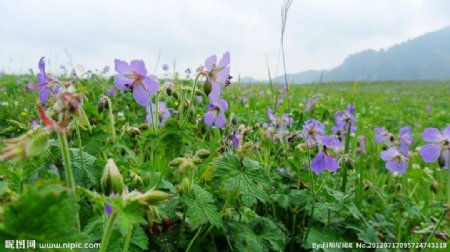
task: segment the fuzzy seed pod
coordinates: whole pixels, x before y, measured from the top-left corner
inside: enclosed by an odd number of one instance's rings
[[[442,155],[440,155],[438,159],[438,163],[441,168],[444,168],[446,162],[444,161],[446,161],[444,156]]]
[[[210,81],[206,80],[208,81],[205,81],[203,86],[203,90],[205,94],[205,95],[209,95],[212,89],[212,85]]]
[[[204,160],[205,159],[207,159],[210,155],[211,154],[210,151],[209,151],[205,149],[201,149],[197,151],[195,155],[196,156]]]
[[[105,166],[101,180],[101,186],[103,191],[105,195],[110,195],[111,193],[118,194],[122,194],[124,186],[124,181],[122,176],[115,163],[112,159],[108,159],[107,163]]]

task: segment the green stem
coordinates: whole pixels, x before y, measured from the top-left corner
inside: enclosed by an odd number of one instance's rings
[[[108,116],[109,118],[110,128],[112,136],[112,141],[114,144],[116,136],[115,125],[115,119],[114,117],[112,103],[110,98],[106,96],[105,96],[108,102]]]
[[[63,164],[65,172],[66,180],[67,185],[74,194],[75,194],[75,186],[73,174],[73,169],[72,171],[71,165],[70,154],[67,139],[65,132],[65,131],[61,132],[58,132],[59,147],[60,149]],[[77,221],[76,224],[77,230],[80,230],[81,225],[80,223],[79,214],[77,211],[76,216]]]
[[[112,230],[112,229],[117,213],[112,213],[112,214],[109,218],[106,229],[103,234],[102,240],[101,243],[101,247],[99,251],[99,252],[103,252],[107,251],[108,243],[109,245],[109,240]]]
[[[75,120],[76,130],[77,137],[78,139],[78,143],[80,159],[83,176],[83,184],[86,185],[86,181],[85,166],[83,154],[83,150],[81,137],[79,124],[78,124],[77,120]]]
[[[201,226],[203,227],[199,228],[197,232],[193,238],[190,242],[186,250],[186,252],[189,252],[191,248],[194,243],[194,242],[203,229],[204,226]]]
[[[128,252],[129,247],[130,243],[133,230],[133,226],[131,226],[129,232],[128,231],[124,246],[123,252]]]
[[[345,164],[343,165],[342,180],[343,178],[341,190],[343,192],[345,192],[347,181],[348,174],[347,176],[348,170],[348,168]],[[349,153],[350,138],[351,123],[349,123],[345,140],[345,146],[344,153],[347,154]]]
[[[156,135],[157,130],[156,132],[155,120],[156,122],[155,118],[155,114],[156,114],[153,109],[152,103],[151,101],[149,105],[150,111],[150,112],[152,120],[152,125],[153,131]]]
[[[200,74],[198,74],[195,79],[193,84],[193,88],[191,97],[188,108],[186,115],[186,116],[182,121],[181,127],[182,129],[186,122],[187,123],[189,116],[190,113],[192,109],[195,97],[196,88],[198,84],[198,80],[200,76]],[[184,104],[183,105],[184,107]]]
[[[297,217],[297,210],[296,208],[293,214],[293,217],[291,229],[291,238],[290,247],[290,251],[295,251],[293,250],[294,248],[295,230]]]
[[[423,251],[423,248],[426,248],[428,243],[429,243],[431,239],[435,234],[440,225],[444,218],[447,214],[448,209],[444,209],[444,211],[439,220],[436,224],[436,225],[433,230],[431,234],[428,237],[425,243],[425,246],[423,247],[421,251]]]
[[[59,132],[58,134],[59,146],[63,163],[65,172],[67,186],[73,191],[75,191],[75,186],[73,174],[73,169],[72,171],[71,165],[69,149],[67,140],[65,132]]]

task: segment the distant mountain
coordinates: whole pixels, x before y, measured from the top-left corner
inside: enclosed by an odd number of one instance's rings
[[[364,80],[376,81],[379,80],[407,80],[450,79],[450,26],[444,28],[434,32],[427,33],[416,38],[393,46],[385,50],[367,50],[348,56],[340,66],[330,70],[312,70],[288,75],[288,80],[297,83],[310,83],[324,81],[341,81]],[[279,76],[275,79],[279,82],[283,80],[283,76]]]

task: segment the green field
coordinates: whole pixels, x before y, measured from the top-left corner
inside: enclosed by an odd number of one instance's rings
[[[357,252],[356,244],[411,243],[394,249],[400,251],[425,251],[446,246],[450,229],[449,195],[450,191],[449,171],[439,167],[438,162],[425,163],[419,153],[419,147],[427,144],[421,137],[426,128],[443,129],[450,126],[450,81],[429,81],[325,83],[306,85],[291,85],[285,99],[275,100],[283,94],[282,85],[249,85],[232,82],[230,86],[222,88],[222,97],[229,105],[226,111],[227,124],[221,128],[207,126],[202,119],[208,104],[208,98],[203,92],[203,81],[198,82],[196,94],[204,99],[201,103],[191,99],[193,80],[173,79],[169,97],[166,83],[161,79],[157,98],[166,103],[171,113],[169,119],[157,127],[146,122],[146,110],[136,103],[131,93],[118,90],[107,100],[100,98],[108,88],[114,87],[113,79],[93,74],[89,80],[76,78],[69,84],[81,102],[68,112],[58,111],[58,99],[49,100],[46,114],[55,121],[63,121],[65,115],[70,115],[62,130],[54,128],[39,135],[28,133],[31,139],[19,141],[12,154],[0,162],[0,240],[34,240],[38,242],[88,242],[108,244],[107,251],[295,251],[307,250],[323,242],[348,242]],[[0,153],[4,153],[11,143],[5,140],[18,137],[31,131],[33,119],[46,130],[38,115],[37,92],[25,90],[28,83],[37,81],[34,76],[5,76],[0,80]],[[337,172],[324,171],[317,174],[311,170],[310,163],[318,151],[317,146],[309,148],[299,133],[307,120],[314,119],[323,123],[327,134],[332,135],[336,111],[344,111],[349,103],[355,107],[356,131],[341,140],[343,148],[332,152],[341,164]],[[407,168],[404,174],[391,173],[379,155],[387,147],[375,141],[375,128],[383,127],[396,136],[400,129],[410,125],[413,140],[409,148]],[[273,108],[276,119],[287,113],[292,116],[294,122],[279,135],[277,142],[269,138],[264,123],[270,123],[267,108]],[[359,136],[366,136],[366,154],[357,153]],[[308,98],[321,96],[310,111],[304,111]],[[108,159],[113,159],[120,173],[115,170],[104,171]],[[240,138],[239,146],[232,148],[232,135],[237,132]],[[73,172],[74,187],[67,178],[68,164]],[[67,138],[68,148],[64,148],[62,136]],[[105,212],[105,206],[111,207],[112,213]],[[243,104],[243,96],[249,101]]]

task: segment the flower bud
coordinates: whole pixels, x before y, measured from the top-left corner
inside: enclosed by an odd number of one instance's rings
[[[178,191],[181,192],[185,192],[189,190],[190,184],[190,180],[186,177],[184,177],[180,184],[176,185]]]
[[[107,163],[105,166],[101,180],[101,186],[103,191],[105,195],[110,195],[111,193],[118,194],[122,194],[124,186],[124,181],[122,176],[115,163],[112,159],[108,159]]]
[[[23,135],[17,138],[6,140],[3,142],[6,147],[3,154],[0,157],[0,161],[8,159],[12,159],[15,161],[20,161],[37,155],[41,153],[46,148],[48,144],[48,140],[50,133],[46,128],[38,127],[29,131]]]
[[[97,105],[97,111],[100,113],[102,113],[104,109],[105,110],[109,108],[109,98],[105,96],[101,96],[99,101]]]
[[[437,181],[433,180],[430,186],[430,190],[434,193],[437,193],[438,191],[438,185]]]
[[[207,94],[207,97],[210,93],[212,89],[212,85],[210,81],[208,80],[206,81],[205,81],[203,86],[203,90],[206,96]]]
[[[444,155],[441,154],[438,158],[438,160],[437,160],[440,167],[443,168],[445,167],[446,161]]]
[[[210,155],[211,154],[209,150],[203,149],[201,149],[197,151],[195,155],[196,156],[204,160],[205,159],[207,159]]]
[[[150,190],[136,198],[136,199],[140,205],[144,205],[153,206],[157,205],[163,201],[169,198],[170,194],[167,193],[162,191]]]
[[[342,159],[344,166],[345,166],[349,169],[353,169],[354,167],[354,162],[350,157],[349,155],[344,155],[343,157],[343,161]]]
[[[187,170],[189,171],[197,169],[196,168],[196,166],[192,160],[186,160],[178,166],[178,173],[181,174],[182,174]]]
[[[169,166],[173,167],[177,167],[186,160],[183,158],[179,158],[181,157],[177,158],[176,158],[169,163]]]

